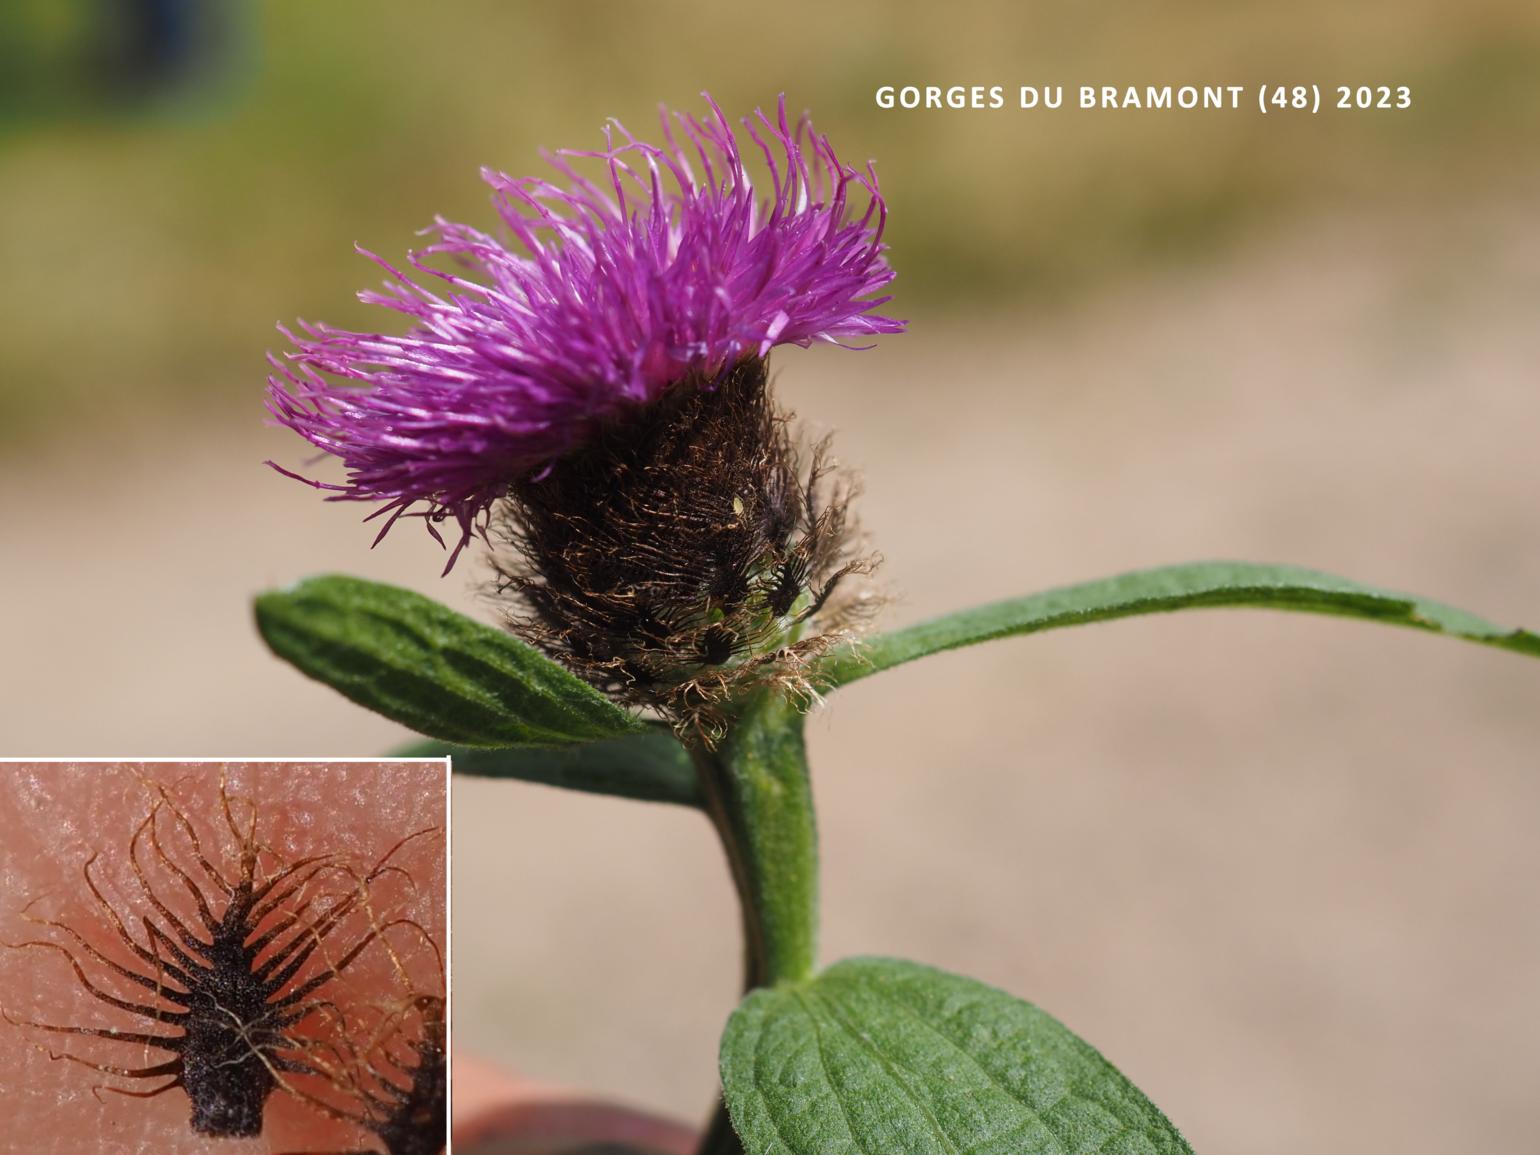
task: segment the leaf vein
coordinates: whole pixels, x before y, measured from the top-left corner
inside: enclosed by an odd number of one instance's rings
[[[762,1026],[754,1047],[752,1062],[754,1088],[774,1131],[777,1140],[787,1152],[794,1155],[796,1148],[788,1142],[771,1101],[761,1088],[760,1077],[760,1062],[769,1032]],[[849,1133],[848,1120],[845,1127]],[[817,1029],[815,1021],[814,1026],[815,1034]],[[820,1053],[820,1063],[822,1066],[822,1057]],[[856,1142],[852,1134],[851,1141]]]
[[[938,1028],[911,1006],[892,993],[870,987],[870,993],[880,1001],[897,1008],[960,1055],[985,1077],[987,1081],[1039,1123],[1052,1138],[1056,1146],[1063,1148],[1052,1126],[1045,1117],[1071,1098],[1077,1098],[1072,1086],[1049,1106],[1040,1110],[1033,1107],[1019,1094],[1005,1084],[972,1053]]]
[[[927,1120],[936,1136],[949,1153],[960,1155],[959,1150],[946,1133],[938,1119],[876,1045],[853,1024],[849,1021],[836,1001],[827,997],[818,1000],[823,1003],[831,1019],[877,1062]],[[809,1017],[813,1019],[819,1043],[820,1059],[827,1074],[828,1066],[823,1053],[822,1034],[818,1030],[816,1017],[809,1012]],[[836,1088],[835,1094],[845,1112],[843,1099]],[[804,995],[798,993],[796,997],[806,1005]],[[866,1147],[857,1140],[857,1144],[866,1152]],[[849,1117],[846,1111],[847,1127]]]

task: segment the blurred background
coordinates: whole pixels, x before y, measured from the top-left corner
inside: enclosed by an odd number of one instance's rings
[[[535,172],[540,147],[595,146],[605,116],[648,131],[660,101],[692,109],[706,87],[735,115],[787,92],[851,160],[879,158],[905,335],[864,353],[787,350],[776,358],[782,395],[866,474],[863,521],[887,560],[891,623],[1118,570],[1208,556],[1296,562],[1466,605],[1499,621],[1540,625],[1540,215],[1540,8],[1514,0],[1251,6],[1189,2],[782,5],[573,4],[10,0],[0,10],[0,465],[4,500],[0,753],[15,755],[365,755],[403,736],[269,658],[250,626],[255,591],[329,569],[407,584],[490,618],[475,562],[440,580],[441,553],[405,526],[371,554],[361,509],[330,504],[261,465],[305,461],[299,439],[263,425],[264,357],[280,320],[386,325],[352,297],[379,277],[352,244],[398,259],[435,213],[490,224],[478,166]],[[1362,623],[1210,611],[1044,636],[946,656],[844,690],[811,725],[826,864],[826,954],[895,953],[975,975],[1038,1002],[1103,1049],[1208,1152],[1518,1150],[1528,1138],[1540,1058],[1539,664]],[[710,1106],[716,1033],[736,998],[736,924],[724,864],[699,816],[509,784],[456,783],[456,1037],[527,1073],[692,1116]],[[1409,84],[1411,111],[1302,114],[878,110],[872,91],[884,84]]]

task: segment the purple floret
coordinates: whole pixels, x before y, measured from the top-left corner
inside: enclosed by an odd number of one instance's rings
[[[781,99],[775,121],[758,111],[741,129],[769,166],[769,196],[756,196],[731,125],[711,98],[708,119],[662,112],[664,146],[649,145],[612,122],[603,152],[565,150],[548,159],[562,183],[483,171],[503,224],[520,251],[471,227],[438,219],[432,244],[410,256],[410,274],[367,252],[390,275],[382,292],[362,292],[360,299],[405,313],[415,322],[405,335],[351,332],[302,322],[285,357],[271,357],[268,406],[276,419],[345,464],[345,485],[302,479],[338,499],[377,502],[386,521],[380,537],[402,516],[420,516],[437,539],[435,523],[452,517],[461,532],[448,565],[481,526],[492,503],[584,441],[598,421],[657,398],[672,386],[710,387],[746,358],[763,358],[775,344],[840,343],[903,330],[904,322],[876,313],[891,297],[876,295],[894,278],[881,244],[886,212],[874,170],[846,167],[807,117],[792,125]],[[447,257],[467,275],[428,266],[428,257]],[[600,162],[598,180],[578,171],[584,157]]]

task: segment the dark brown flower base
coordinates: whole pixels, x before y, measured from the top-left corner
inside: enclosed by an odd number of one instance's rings
[[[778,682],[808,692],[805,666],[840,636],[866,602],[845,579],[871,571],[876,559],[857,555],[848,509],[853,487],[828,461],[826,441],[804,459],[771,394],[765,360],[744,361],[714,387],[685,381],[663,398],[599,429],[582,449],[560,460],[540,478],[519,484],[494,514],[498,536],[510,547],[495,558],[500,593],[518,595],[506,618],[513,631],[620,701],[656,710],[679,727],[711,739],[734,701],[760,686]]]

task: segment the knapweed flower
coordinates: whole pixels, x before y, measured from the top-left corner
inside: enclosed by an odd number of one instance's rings
[[[511,484],[535,475],[588,439],[602,423],[679,387],[713,388],[741,361],[764,358],[775,345],[857,341],[903,329],[903,322],[876,313],[890,298],[876,295],[893,279],[881,242],[886,213],[874,170],[847,167],[807,118],[788,122],[783,96],[774,121],[762,113],[743,121],[743,138],[766,161],[769,189],[753,188],[738,135],[714,101],[708,119],[662,112],[662,146],[642,141],[612,122],[603,152],[564,150],[548,158],[562,183],[483,170],[513,249],[490,234],[440,218],[429,232],[436,240],[409,258],[411,273],[366,253],[390,274],[383,291],[359,294],[414,321],[405,334],[361,333],[308,323],[288,335],[296,349],[272,362],[268,403],[272,416],[345,465],[345,484],[309,482],[341,499],[379,503],[387,531],[405,513],[457,524],[456,556]],[[446,257],[463,267],[451,273],[428,263]],[[597,174],[585,176],[578,165],[598,160]]]
[[[389,529],[402,515],[458,525],[450,564],[474,534],[497,540],[494,562],[510,628],[613,695],[709,735],[724,704],[746,689],[773,681],[809,690],[800,671],[845,628],[863,599],[834,595],[843,578],[871,567],[853,548],[846,507],[851,487],[828,463],[825,446],[803,456],[770,393],[767,358],[774,345],[859,342],[905,325],[879,313],[892,275],[882,240],[886,211],[873,170],[846,167],[807,119],[789,122],[783,97],[774,120],[761,113],[742,122],[741,139],[714,102],[707,120],[663,112],[662,146],[646,143],[612,123],[603,152],[560,152],[550,159],[562,183],[485,173],[507,236],[502,239],[440,219],[431,244],[410,258],[411,274],[376,259],[391,274],[385,289],[361,297],[407,315],[413,323],[403,335],[365,334],[303,324],[287,357],[273,358],[268,405],[275,418],[345,464],[346,483],[309,482],[340,500],[376,501]],[[755,191],[742,149],[762,157],[769,187]]]

